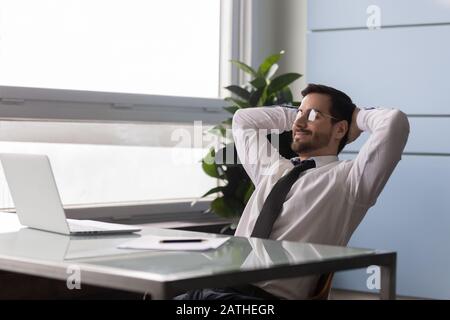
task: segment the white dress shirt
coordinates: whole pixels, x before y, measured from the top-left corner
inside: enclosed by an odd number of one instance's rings
[[[336,155],[312,157],[316,162],[316,167],[303,172],[288,193],[281,212],[274,224],[270,238],[280,240],[298,241],[322,244],[346,246],[352,234],[363,218],[368,209],[375,204],[376,200],[400,159],[409,134],[409,124],[406,115],[397,109],[360,110],[357,117],[357,125],[361,130],[369,132],[370,136],[354,160],[339,161]],[[255,189],[244,210],[234,235],[249,237],[266,198],[277,181],[294,167],[291,161],[282,157],[266,138],[267,130],[291,131],[297,113],[296,109],[276,106],[256,108],[240,109],[234,115],[232,124],[233,136],[240,161],[255,185]],[[313,293],[318,276],[274,280],[256,284],[268,292],[287,299],[306,299]]]

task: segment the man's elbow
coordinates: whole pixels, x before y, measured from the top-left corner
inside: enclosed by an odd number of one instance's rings
[[[410,126],[409,121],[407,115],[403,112],[397,109],[393,109],[395,110],[392,110],[391,119],[391,126],[392,134],[397,138],[401,140],[406,144],[406,142],[408,138],[410,130]]]
[[[238,109],[234,114],[232,118],[232,128],[245,128],[247,125],[248,127],[248,118],[245,113],[246,113],[247,110],[245,109]]]
[[[239,123],[239,122],[242,117],[242,113],[243,109],[240,109],[236,110],[234,114],[233,113],[232,121],[233,125],[235,123]]]

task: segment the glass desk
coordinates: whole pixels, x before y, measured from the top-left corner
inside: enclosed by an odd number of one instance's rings
[[[0,212],[0,270],[14,272],[66,281],[70,275],[70,270],[79,270],[80,283],[147,294],[153,299],[169,299],[176,295],[195,288],[228,286],[274,279],[316,275],[377,265],[381,267],[381,287],[380,294],[382,299],[395,299],[395,291],[396,253],[365,249],[319,245],[307,243],[265,240],[254,238],[232,237],[224,244],[217,249],[205,251],[166,251],[117,249],[118,245],[146,235],[210,237],[220,237],[220,235],[186,231],[154,228],[146,227],[139,234],[98,236],[68,236],[21,227],[15,214]]]

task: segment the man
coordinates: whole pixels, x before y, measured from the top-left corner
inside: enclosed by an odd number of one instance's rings
[[[233,118],[232,129],[238,155],[246,171],[256,186],[242,215],[235,236],[255,237],[333,245],[345,246],[367,211],[375,202],[400,159],[409,134],[409,125],[406,115],[399,110],[374,108],[367,110],[357,108],[345,93],[324,85],[309,84],[302,92],[303,99],[298,110],[280,106],[237,110]],[[273,280],[237,288],[205,289],[192,291],[184,298],[197,299],[262,299],[266,298],[303,299],[310,297],[314,292],[318,277],[312,276],[292,279]],[[269,142],[259,133],[262,129],[287,131],[292,130],[293,141],[291,147],[299,156],[292,159],[284,159]],[[354,160],[339,161],[337,156],[346,144],[358,138],[363,130],[371,135]]]

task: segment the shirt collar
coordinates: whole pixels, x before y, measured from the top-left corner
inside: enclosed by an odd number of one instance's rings
[[[319,156],[308,158],[314,160],[316,164],[316,168],[327,165],[328,164],[339,160],[337,156],[335,155],[332,155],[328,156]],[[298,165],[300,162],[301,161],[299,157],[295,157],[290,159],[292,164],[294,165]]]

